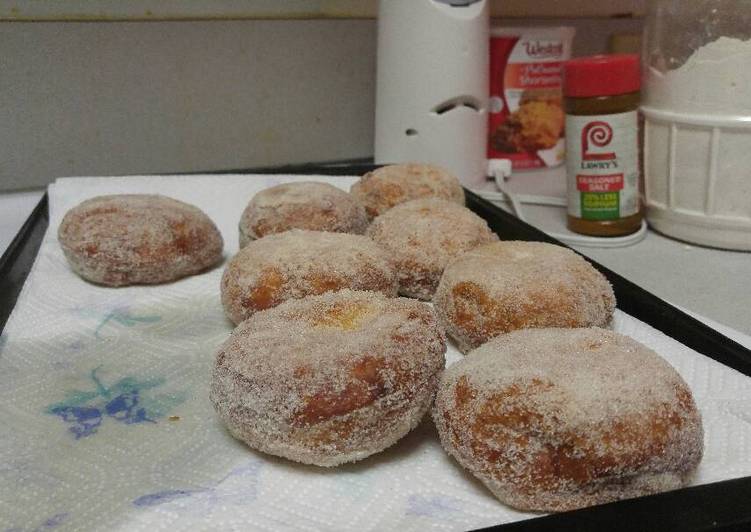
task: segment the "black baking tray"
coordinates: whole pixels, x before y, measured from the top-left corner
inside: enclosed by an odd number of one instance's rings
[[[659,531],[674,530],[694,532],[715,530],[720,531],[751,531],[751,476],[687,488],[558,514],[554,514],[489,528],[483,530],[536,531]],[[605,267],[585,257],[591,264],[605,275],[613,286],[619,309],[659,330],[690,348],[751,377],[751,351],[733,341]],[[45,194],[0,260],[0,334],[3,329],[27,277],[49,224],[48,199]],[[565,245],[469,191],[465,191],[467,207],[485,219],[493,230],[504,240],[530,240]],[[360,175],[375,168],[371,163],[349,162],[308,164],[233,170],[212,173],[267,173],[334,175]]]

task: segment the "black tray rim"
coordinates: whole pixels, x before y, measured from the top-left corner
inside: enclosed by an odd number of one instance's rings
[[[520,521],[483,528],[487,531],[592,531],[677,530],[694,532],[751,530],[751,476],[691,487],[562,513],[546,515]],[[620,309],[648,324],[696,351],[751,377],[751,351],[596,262],[577,252],[606,276],[613,286]],[[20,294],[49,224],[48,197],[45,193],[0,259],[0,336]],[[571,248],[515,217],[465,188],[466,206],[485,219],[493,230],[504,239],[543,241]],[[344,161],[300,164],[220,171],[196,172],[203,174],[238,174],[361,175],[380,166],[360,159]]]

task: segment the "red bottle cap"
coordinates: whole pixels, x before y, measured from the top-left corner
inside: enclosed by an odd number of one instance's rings
[[[640,91],[640,75],[639,56],[635,54],[616,54],[614,55],[599,55],[574,59],[565,62],[563,67],[564,89],[564,95],[572,97],[587,97],[616,95]]]

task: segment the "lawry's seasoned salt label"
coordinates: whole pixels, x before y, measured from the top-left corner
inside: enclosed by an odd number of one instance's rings
[[[488,157],[510,159],[514,169],[526,169],[558,166],[563,162],[565,154],[564,139],[564,113],[562,105],[562,62],[570,58],[574,29],[567,27],[552,28],[492,28],[490,43],[490,85]]]
[[[568,195],[568,213],[572,216],[586,220],[617,220],[637,213],[639,209],[638,187],[639,169],[637,111],[606,115],[566,116],[566,140],[569,147],[567,155]]]

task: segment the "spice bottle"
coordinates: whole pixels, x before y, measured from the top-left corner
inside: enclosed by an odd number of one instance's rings
[[[643,216],[640,201],[640,168],[638,122],[638,110],[640,98],[640,71],[638,55],[622,54],[594,56],[570,60],[564,63],[564,98],[567,157],[568,228],[574,232],[595,236],[615,236],[633,233],[640,228]]]

